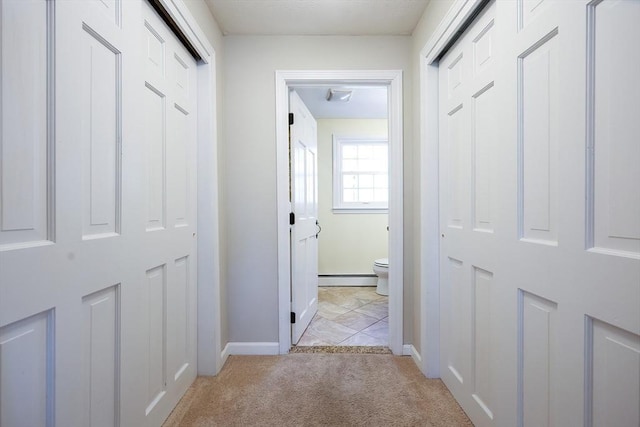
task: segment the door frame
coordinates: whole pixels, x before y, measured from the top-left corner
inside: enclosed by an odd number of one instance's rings
[[[219,241],[218,172],[217,105],[216,52],[193,16],[182,0],[150,0],[163,8],[202,59],[197,65],[197,84],[198,88],[197,115],[197,286],[197,375],[215,375],[221,370],[223,362],[221,354],[221,315]]]
[[[275,75],[277,174],[277,235],[279,354],[287,354],[291,347],[291,330],[290,315],[291,309],[290,270],[291,266],[290,257],[291,252],[289,216],[291,205],[289,200],[288,95],[290,86],[303,85],[338,84],[378,84],[387,86],[389,91],[389,115],[388,119],[389,133],[390,190],[389,199],[389,258],[391,266],[400,266],[400,268],[390,268],[389,275],[389,347],[394,354],[403,355],[403,172],[403,124],[402,105],[403,101],[402,70],[276,70]]]
[[[420,305],[421,345],[420,352],[422,356],[420,369],[427,378],[440,378],[440,227],[439,208],[439,126],[438,122],[439,112],[439,59],[459,37],[469,23],[488,1],[484,0],[456,0],[420,52],[419,64],[420,68],[420,108],[419,112],[420,130],[420,170],[419,181],[421,186],[420,219],[422,226],[420,232],[421,252],[420,267]]]

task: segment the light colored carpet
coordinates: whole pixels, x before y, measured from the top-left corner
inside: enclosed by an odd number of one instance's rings
[[[407,426],[441,427],[472,426],[470,421],[440,380],[425,379],[411,358],[380,354],[320,354],[292,354],[280,356],[230,356],[218,377],[198,377],[165,423],[164,427],[183,426]]]

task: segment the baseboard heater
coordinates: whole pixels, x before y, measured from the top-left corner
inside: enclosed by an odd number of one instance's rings
[[[340,275],[318,275],[318,282],[320,286],[374,286],[377,282],[377,276],[374,274],[344,274]]]

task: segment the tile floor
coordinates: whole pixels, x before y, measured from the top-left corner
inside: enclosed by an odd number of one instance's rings
[[[376,287],[319,287],[319,296],[318,311],[298,343],[297,346],[317,346],[330,345],[353,346],[388,346],[388,297],[379,295],[375,291]]]

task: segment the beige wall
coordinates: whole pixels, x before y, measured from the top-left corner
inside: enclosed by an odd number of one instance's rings
[[[374,259],[388,257],[388,213],[333,214],[333,135],[345,136],[388,137],[387,119],[319,119],[318,124],[318,151],[319,219],[322,229],[319,240],[319,275],[333,275],[356,274],[371,275]]]
[[[275,70],[321,70],[358,69],[403,70],[404,96],[404,138],[406,159],[411,159],[412,135],[412,107],[411,38],[407,36],[387,37],[327,36],[226,36],[224,40],[225,59],[224,63],[225,89],[223,102],[224,132],[221,160],[224,164],[223,197],[224,220],[220,227],[226,230],[224,249],[227,253],[226,265],[228,301],[229,340],[233,342],[278,342],[278,309],[276,161],[275,124]],[[413,266],[410,257],[404,267],[407,292],[405,296],[405,324],[411,324],[413,303],[411,295]],[[409,214],[406,220],[412,223],[412,171],[410,165],[404,171],[407,184],[405,191],[405,208]],[[412,233],[409,229],[405,235],[405,250],[413,248]],[[406,337],[411,338],[409,326]]]

